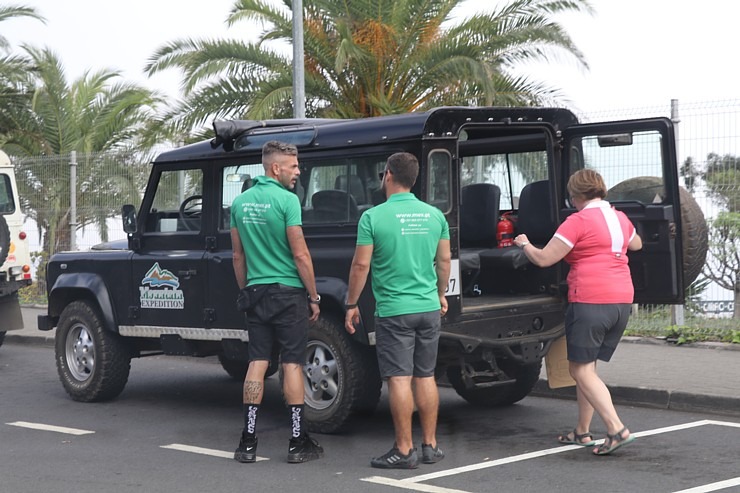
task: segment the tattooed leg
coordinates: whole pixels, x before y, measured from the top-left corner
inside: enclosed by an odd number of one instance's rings
[[[263,393],[263,382],[259,381],[245,380],[243,388],[243,402],[246,404],[260,404],[262,399]]]

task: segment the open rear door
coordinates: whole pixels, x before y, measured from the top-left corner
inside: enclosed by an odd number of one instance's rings
[[[665,118],[576,125],[564,131],[562,197],[568,197],[566,186],[568,178],[576,171],[583,168],[595,169],[602,175],[609,189],[607,200],[631,219],[643,241],[643,250],[629,253],[629,264],[635,289],[635,302],[643,304],[662,303],[682,303],[684,299],[684,282],[682,269],[681,220],[675,136],[672,122]],[[575,210],[567,203],[560,210],[561,221]]]

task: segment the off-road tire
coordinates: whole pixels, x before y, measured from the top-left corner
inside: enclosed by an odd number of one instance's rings
[[[689,286],[700,274],[705,264],[708,246],[708,227],[701,208],[688,190],[680,186],[679,193],[682,233],[683,270],[685,286]],[[664,193],[663,181],[660,177],[645,176],[632,178],[621,182],[608,191],[607,200],[636,200],[646,204],[654,203],[656,195],[663,199]]]
[[[306,426],[309,431],[320,433],[334,433],[340,431],[346,425],[351,414],[361,401],[362,389],[367,383],[363,380],[365,374],[361,367],[363,360],[360,349],[351,341],[342,324],[335,318],[322,314],[316,322],[309,325],[308,342],[304,366],[305,410]],[[280,372],[281,385],[284,372]]]
[[[65,389],[73,400],[84,402],[105,401],[118,396],[123,390],[127,382],[130,370],[131,353],[123,338],[105,328],[97,307],[88,301],[73,301],[62,311],[56,331],[55,342],[55,352],[58,375]]]
[[[477,388],[466,388],[459,366],[450,366],[447,370],[447,377],[457,394],[473,405],[485,407],[499,407],[511,405],[521,400],[531,392],[540,377],[542,361],[522,366],[508,360],[501,360],[497,362],[500,368],[506,372],[514,380],[506,385]]]
[[[374,414],[380,399],[382,387],[382,380],[379,373],[377,355],[374,349],[369,347],[359,347],[358,350],[361,360],[359,371],[361,372],[360,381],[364,383],[358,391],[358,396],[355,405],[354,410],[358,415],[368,416]]]
[[[4,216],[0,215],[0,266],[4,263],[7,258],[9,252],[10,244],[10,232],[9,227],[6,220]]]

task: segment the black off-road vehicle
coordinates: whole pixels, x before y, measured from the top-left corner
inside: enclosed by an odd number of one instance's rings
[[[585,167],[597,169],[613,187],[609,199],[632,219],[644,241],[643,251],[629,253],[638,303],[681,303],[686,279],[703,263],[701,228],[703,217],[693,201],[682,224],[680,196],[673,125],[667,118],[583,125],[565,109],[455,107],[402,115],[354,120],[229,121],[215,123],[215,139],[163,153],[155,159],[141,207],[123,206],[124,226],[128,240],[100,245],[89,252],[57,253],[48,264],[48,314],[38,320],[41,331],[56,327],[56,359],[61,382],[74,400],[93,401],[114,398],[125,388],[132,358],[154,354],[216,356],[227,372],[236,378],[244,378],[248,340],[243,315],[234,307],[238,291],[232,267],[229,228],[230,204],[262,172],[260,147],[270,139],[297,144],[302,173],[295,191],[303,208],[303,230],[313,258],[321,301],[321,318],[311,326],[305,361],[306,416],[313,431],[330,432],[339,429],[353,412],[374,410],[382,388],[374,353],[374,302],[369,286],[360,299],[362,327],[351,337],[343,328],[348,272],[355,247],[357,223],[362,212],[384,201],[378,176],[390,154],[403,150],[417,155],[422,168],[413,193],[443,211],[450,225],[453,258],[448,290],[449,311],[443,320],[437,375],[448,379],[459,395],[472,403],[493,406],[511,404],[527,396],[538,379],[543,358],[552,341],[563,334],[566,264],[543,269],[531,265],[516,246],[508,246],[496,232],[499,221],[510,221],[516,232],[525,232],[535,244],[545,244],[565,217],[574,212],[564,188],[571,173]]]

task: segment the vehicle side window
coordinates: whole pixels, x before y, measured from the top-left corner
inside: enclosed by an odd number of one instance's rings
[[[203,201],[203,172],[199,169],[192,169],[188,170],[181,170],[165,171],[160,174],[150,211],[148,213],[144,232],[198,232],[201,228],[201,217]]]
[[[319,163],[307,162],[303,164],[301,179],[305,186],[306,193],[303,202],[303,224],[356,223],[364,211],[384,201],[385,197],[381,189],[381,182],[378,174],[384,170],[387,156],[362,156],[332,160],[325,160]]]
[[[451,183],[451,155],[446,151],[435,150],[431,152],[429,156],[429,162],[427,202],[439,208],[442,212],[447,213],[451,207],[450,193]]]
[[[569,175],[582,168],[594,169],[600,173],[609,188],[607,197],[608,201],[638,201],[644,204],[662,203],[666,195],[665,191],[663,170],[662,137],[658,131],[645,131],[613,135],[597,135],[581,137],[572,141],[569,168]]]
[[[11,214],[15,212],[15,205],[12,193],[10,178],[8,175],[0,175],[0,214]]]
[[[522,188],[531,183],[548,179],[548,164],[546,151],[518,152],[517,153],[464,155],[461,159],[461,187],[468,185],[480,183],[487,183],[496,185],[500,190],[500,202],[499,206],[501,211],[518,209]]]
[[[226,230],[230,229],[230,221],[231,205],[236,197],[251,187],[255,177],[264,175],[264,166],[260,163],[244,163],[223,168],[221,184],[221,205],[219,223],[220,230]]]

